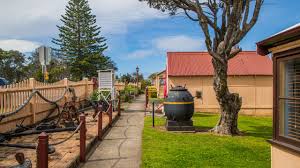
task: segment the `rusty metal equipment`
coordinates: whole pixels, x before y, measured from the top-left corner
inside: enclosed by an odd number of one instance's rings
[[[75,125],[74,121],[78,121],[77,124],[79,123],[79,114],[81,110],[78,110],[76,106],[75,107],[76,103],[77,96],[76,98],[75,92],[73,88],[68,88],[68,93],[69,91],[72,95],[72,101],[65,103],[61,112],[59,107],[57,103],[53,103],[55,104],[55,108],[49,112],[45,118],[41,121],[30,126],[24,126],[23,124],[24,120],[19,124],[16,125],[16,129],[13,131],[6,133],[0,133],[0,142],[8,141],[12,138],[17,137],[42,133],[40,132],[45,132],[49,133],[67,131],[74,131],[76,128],[76,123]],[[58,112],[58,116],[50,117],[54,112],[56,109]],[[63,123],[65,127],[66,128],[62,128],[61,123]]]
[[[0,142],[8,141],[15,137],[26,136],[28,135],[39,134],[43,132],[49,133],[60,132],[69,131],[73,131],[77,128],[75,127],[68,127],[64,128],[57,128],[53,129],[37,130],[27,130],[22,132],[16,133],[12,132],[6,133],[1,133],[0,136]]]
[[[33,149],[35,150],[37,146],[35,145],[37,144],[12,144],[4,143],[0,143],[0,146],[5,147],[11,147],[18,148],[29,149]],[[48,148],[48,154],[51,154],[55,152],[55,148],[51,145],[49,145]]]
[[[30,159],[26,158],[25,157],[23,153],[19,152],[15,154],[15,158],[18,163],[19,164],[11,167],[9,168],[32,168],[32,164]]]

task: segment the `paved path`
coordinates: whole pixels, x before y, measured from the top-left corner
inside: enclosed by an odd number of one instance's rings
[[[97,168],[101,167],[106,168],[136,168],[140,167],[141,161],[141,151],[142,133],[144,122],[144,95],[138,97],[134,102],[129,105],[128,110],[122,112],[121,116],[109,132],[104,139],[84,165],[83,168]]]

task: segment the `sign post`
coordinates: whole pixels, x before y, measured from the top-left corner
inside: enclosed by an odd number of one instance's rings
[[[44,46],[40,46],[37,50],[38,50],[39,58],[40,63],[42,67],[42,72],[44,75],[44,82],[48,81],[49,79],[49,77],[47,69],[47,65],[49,65],[51,60],[51,48],[49,47]]]

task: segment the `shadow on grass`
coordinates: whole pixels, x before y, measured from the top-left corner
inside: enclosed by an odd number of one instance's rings
[[[198,132],[209,132],[210,129],[212,129],[212,127],[199,126],[195,126],[195,131]]]
[[[197,112],[195,113],[194,113],[193,117],[216,117],[216,114],[206,114]]]
[[[252,130],[251,130],[243,132],[244,135],[247,136],[259,137],[260,138],[268,139],[272,138],[272,127],[270,126],[248,126],[254,129]]]

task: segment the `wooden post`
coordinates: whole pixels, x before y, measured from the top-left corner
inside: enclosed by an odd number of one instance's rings
[[[111,128],[112,124],[112,115],[113,111],[112,102],[110,99],[109,104],[109,113],[108,111],[109,115],[109,125]]]
[[[152,127],[155,127],[155,111],[154,106],[155,104],[153,100],[152,105]]]
[[[63,81],[63,85],[64,83],[65,88],[68,88],[68,78],[64,78]],[[66,103],[68,101],[67,94],[64,96],[64,103]]]
[[[80,116],[80,122],[82,122],[82,124],[80,128],[80,162],[85,162],[86,160],[86,155],[85,157],[86,151],[86,121],[85,116],[86,115],[82,114]]]
[[[44,132],[43,132],[38,136],[38,140],[37,155],[37,168],[48,168],[48,135]]]
[[[93,89],[94,91],[98,89],[98,81],[96,77],[93,77],[92,79],[93,85]]]
[[[34,95],[30,101],[32,116],[32,123],[33,125],[36,121],[37,105],[37,95]],[[29,81],[29,87],[31,88],[32,92],[35,90],[35,80],[34,78],[30,78]]]
[[[145,93],[146,91],[145,96],[146,96],[145,99],[146,99],[145,102],[145,109],[147,109],[149,98],[149,94],[148,96],[149,92],[148,94],[148,88],[146,88]]]
[[[88,78],[83,78],[84,82],[85,90],[84,88],[85,92],[85,98],[88,98],[89,95],[88,90]]]
[[[102,114],[102,107],[100,104],[100,107],[98,109],[99,112],[98,117],[98,139],[101,140],[102,140],[102,121],[103,123]]]
[[[121,96],[119,91],[118,99],[119,103],[118,101],[118,116],[121,116]]]

